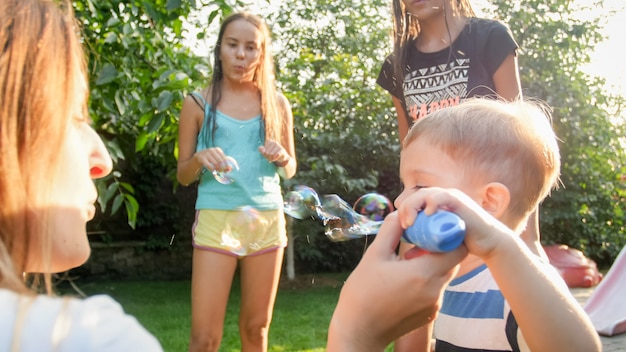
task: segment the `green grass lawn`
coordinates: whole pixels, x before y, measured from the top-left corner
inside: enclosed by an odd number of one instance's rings
[[[272,324],[270,330],[269,351],[302,352],[325,351],[328,324],[338,298],[342,283],[348,274],[306,276],[298,280],[297,284],[283,281],[277,297]],[[187,351],[190,327],[190,281],[114,282],[103,282],[75,283],[88,296],[102,293],[110,295],[122,305],[127,313],[136,317],[161,343],[166,352],[178,352]],[[240,288],[236,277],[229,301],[222,344],[220,351],[231,352],[240,351],[238,323]]]

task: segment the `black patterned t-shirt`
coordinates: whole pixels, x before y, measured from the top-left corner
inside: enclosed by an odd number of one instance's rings
[[[438,52],[430,53],[419,52],[414,42],[408,43],[409,49],[403,83],[397,85],[393,73],[393,54],[387,57],[378,76],[377,83],[403,103],[410,126],[419,118],[439,109],[458,104],[465,99],[478,96],[485,97],[495,97],[494,74],[509,54],[515,54],[518,47],[509,29],[501,22],[485,19],[471,18],[451,46]]]

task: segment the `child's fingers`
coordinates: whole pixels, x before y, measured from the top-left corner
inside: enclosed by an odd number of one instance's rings
[[[452,194],[453,190],[449,190],[433,187],[425,189],[421,189],[415,193],[406,198],[398,209],[401,226],[406,229],[413,224],[417,216],[418,212],[423,212],[428,215],[431,215],[441,209],[455,212],[460,205],[458,197],[458,194]]]
[[[424,210],[424,206],[425,208],[428,204],[427,199],[428,194],[433,192],[427,189],[422,189],[406,198],[398,208],[397,210],[400,221],[400,225],[404,230],[413,224],[417,216],[417,213]]]

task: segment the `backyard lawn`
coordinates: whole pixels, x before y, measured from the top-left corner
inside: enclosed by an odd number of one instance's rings
[[[348,274],[303,275],[295,281],[283,280],[277,296],[273,320],[270,331],[270,344],[269,351],[305,352],[325,351],[327,328],[343,282]],[[190,326],[190,281],[185,281],[107,282],[75,282],[76,286],[88,296],[104,293],[111,296],[121,303],[127,313],[133,315],[151,332],[159,339],[166,352],[180,352],[187,351]],[[239,286],[237,278],[234,283],[227,310],[224,335],[220,351],[231,352],[240,351],[240,347],[237,323],[239,308]],[[69,292],[63,288],[62,293]]]

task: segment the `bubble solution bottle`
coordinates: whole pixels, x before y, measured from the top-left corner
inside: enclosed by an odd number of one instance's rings
[[[405,230],[402,236],[403,240],[430,252],[447,252],[453,250],[463,243],[465,235],[465,222],[453,212],[439,210],[431,215],[427,215],[422,211],[419,212],[414,224]]]

